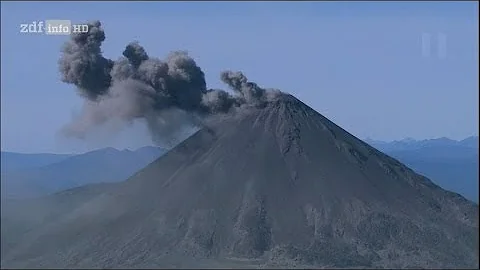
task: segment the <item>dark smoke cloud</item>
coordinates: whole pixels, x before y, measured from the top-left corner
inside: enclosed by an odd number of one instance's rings
[[[244,103],[249,104],[254,104],[258,105],[263,103],[269,100],[281,91],[274,89],[266,89],[259,87],[256,83],[248,81],[247,77],[241,72],[225,71],[221,73],[221,80],[229,86],[235,93],[239,95],[240,99],[240,104]]]
[[[126,48],[123,53],[123,54],[129,61],[133,67],[138,68],[141,62],[142,62],[148,59],[148,56],[143,47],[142,47],[137,43],[139,42],[133,42],[126,46]]]
[[[232,88],[233,95],[223,90],[215,89],[207,89],[204,72],[185,51],[173,51],[163,60],[149,56],[143,47],[137,41],[127,45],[121,57],[115,61],[102,57],[101,46],[106,37],[99,21],[89,23],[89,33],[73,33],[63,49],[59,64],[63,82],[76,85],[80,93],[86,100],[81,113],[63,131],[68,135],[81,138],[96,127],[103,125],[112,120],[130,123],[136,119],[143,119],[147,123],[154,142],[159,143],[172,137],[185,125],[199,125],[199,119],[213,115],[227,113],[244,105],[258,105],[264,103],[279,93],[279,90],[264,89],[250,81],[240,72],[225,71],[221,73],[221,80]]]
[[[91,100],[95,100],[99,96],[103,95],[107,92],[111,82],[110,72],[114,62],[103,57],[101,53],[101,43],[105,40],[105,36],[104,32],[101,28],[101,24],[98,20],[89,24],[89,33],[72,34],[70,42],[66,43],[62,51],[63,52],[59,64],[63,82],[74,84],[78,87],[82,95]]]

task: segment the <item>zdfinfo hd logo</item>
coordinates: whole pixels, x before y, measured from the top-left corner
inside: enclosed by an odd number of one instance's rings
[[[20,24],[20,33],[38,33],[50,35],[68,35],[72,33],[88,33],[89,29],[89,24],[74,24],[69,20],[47,20],[43,21],[35,21],[28,23]]]

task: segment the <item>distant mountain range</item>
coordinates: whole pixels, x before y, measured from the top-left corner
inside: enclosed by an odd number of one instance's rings
[[[74,155],[66,154],[49,154],[45,153],[33,154],[28,154],[9,152],[5,152],[1,151],[1,172],[10,171],[21,170],[26,169],[37,168],[58,162]]]
[[[479,199],[478,189],[479,187],[479,136],[474,136],[458,141],[444,138],[425,140],[420,140],[406,139],[398,141],[386,142],[367,139],[365,141],[379,150],[397,159],[417,172],[429,178],[444,189],[450,190],[458,193],[469,199],[478,203]]]
[[[376,140],[373,140],[369,138],[365,139],[364,141],[380,150],[385,151],[413,150],[428,147],[465,147],[477,149],[479,148],[479,136],[471,136],[467,138],[462,140],[454,140],[444,137],[435,139],[417,140],[411,138],[407,138],[402,140],[397,140],[389,142]]]
[[[106,148],[76,155],[46,154],[25,154],[6,152],[1,152],[1,165],[2,171],[1,176],[2,198],[23,198],[44,195],[67,189],[94,183],[102,183],[115,182],[124,180],[153,161],[167,151],[157,147],[144,147],[134,151],[126,150],[119,150],[112,148]]]

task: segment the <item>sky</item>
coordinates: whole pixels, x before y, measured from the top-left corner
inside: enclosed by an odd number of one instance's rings
[[[76,23],[100,19],[107,34],[102,48],[105,56],[114,60],[119,57],[128,43],[135,40],[144,46],[149,55],[162,58],[174,50],[187,50],[206,74],[207,87],[227,89],[219,80],[219,73],[224,69],[240,70],[251,80],[266,88],[277,88],[292,94],[308,105],[357,137],[388,141],[406,138],[427,139],[442,137],[461,139],[478,134],[479,95],[478,74],[479,49],[478,32],[478,2],[17,2],[1,2],[1,150],[30,153],[39,152],[63,153],[82,152],[101,147],[135,148],[151,144],[145,127],[138,123],[114,136],[101,136],[84,141],[65,138],[59,132],[81,108],[83,102],[73,86],[61,82],[57,63],[62,45],[69,37],[28,33],[20,33],[20,24],[49,19],[68,19]]]

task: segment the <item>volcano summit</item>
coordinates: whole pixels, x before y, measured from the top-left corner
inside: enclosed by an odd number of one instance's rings
[[[211,120],[199,131],[125,182],[114,184],[83,187],[29,202],[12,202],[2,210],[2,267],[97,267],[101,268],[184,267],[283,267],[474,268],[478,268],[478,206],[457,194],[443,190],[430,181],[351,135],[291,95],[281,94],[261,107],[253,106],[238,113]],[[27,212],[35,212],[35,217],[29,216],[29,227],[23,223]],[[48,205],[57,205],[55,213]]]

